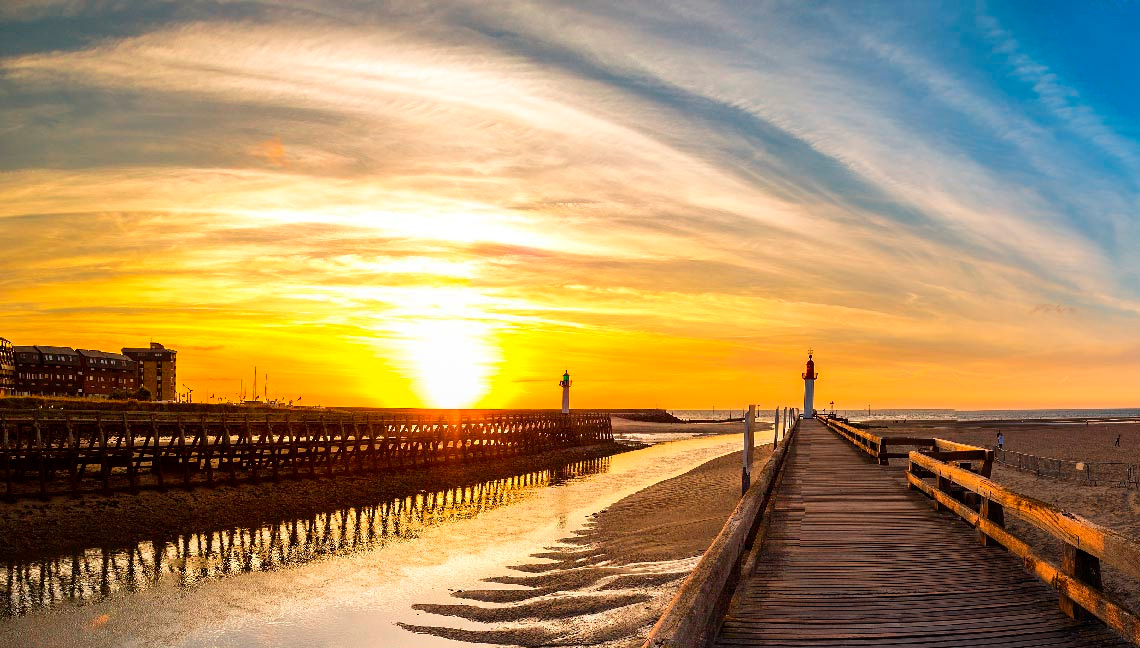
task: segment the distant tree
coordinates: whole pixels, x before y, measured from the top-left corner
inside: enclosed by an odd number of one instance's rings
[[[127,389],[118,389],[112,390],[108,396],[109,400],[126,400],[132,397],[132,393],[126,390]]]
[[[140,386],[136,392],[134,393],[133,398],[140,401],[149,401],[151,398],[151,394],[149,390],[144,386]]]

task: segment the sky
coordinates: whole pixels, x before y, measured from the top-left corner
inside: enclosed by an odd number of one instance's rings
[[[236,398],[257,367],[269,395],[307,405],[558,407],[562,370],[570,370],[575,407],[735,408],[796,404],[808,348],[817,354],[817,400],[843,407],[1119,407],[1140,405],[1140,84],[1140,4],[1133,2],[489,2],[10,0],[0,3],[0,335],[14,342],[112,350],[157,341],[178,351],[178,379],[202,398]]]

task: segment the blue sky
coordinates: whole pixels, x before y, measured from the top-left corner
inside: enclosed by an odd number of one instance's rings
[[[488,346],[481,379],[519,384],[546,361],[575,360],[598,375],[636,375],[645,358],[666,355],[666,368],[713,377],[719,391],[757,374],[767,383],[811,345],[851,368],[847,393],[867,392],[898,405],[1123,404],[1140,373],[1140,258],[1140,92],[1133,65],[1140,57],[1140,8],[1134,3],[900,3],[705,2],[629,3],[77,2],[7,2],[0,10],[0,228],[9,250],[0,267],[1,324],[17,338],[66,323],[85,337],[161,334],[190,346],[211,347],[189,322],[203,319],[234,333],[241,356],[279,360],[256,340],[322,329],[332,351],[364,345],[391,386],[424,370],[398,358],[413,321],[462,318]],[[1011,361],[1024,362],[1034,377],[1005,395],[981,388]],[[661,341],[624,357],[558,341],[567,332],[589,334],[599,348],[627,348],[626,335]],[[198,380],[222,384],[231,370],[222,351],[205,353]],[[495,403],[528,403],[541,397],[520,388]],[[501,342],[524,331],[525,362]],[[939,403],[929,383],[963,385]],[[702,362],[679,362],[676,350],[700,347]],[[1111,381],[1091,368],[1106,361],[1124,372]],[[649,400],[649,385],[624,397]],[[681,380],[667,398],[684,398]]]

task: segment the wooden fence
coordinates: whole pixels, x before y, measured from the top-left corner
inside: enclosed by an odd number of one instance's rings
[[[613,440],[609,414],[590,412],[489,412],[482,416],[442,414],[298,416],[294,415],[212,416],[104,414],[100,413],[48,416],[35,413],[0,413],[0,469],[5,481],[5,497],[9,502],[21,497],[124,491],[134,493],[146,488],[212,486],[217,484],[378,472],[418,466],[474,462]]]
[[[884,449],[893,441],[923,447],[908,453],[907,485],[909,489],[917,490],[930,497],[936,510],[950,510],[976,528],[982,545],[1002,545],[1016,556],[1043,581],[1059,591],[1061,609],[1072,618],[1091,613],[1133,643],[1140,644],[1140,618],[1104,590],[1101,578],[1101,560],[1131,578],[1140,579],[1140,544],[1119,533],[1042,501],[1016,493],[989,479],[996,450],[937,439],[879,437],[836,421],[828,420],[827,426],[884,465],[887,455]],[[1063,560],[1060,566],[1048,561],[1005,527],[1006,511],[1042,530],[1061,543]],[[930,484],[923,478],[934,478]]]
[[[1090,485],[1106,485],[1130,488],[1140,488],[1140,465],[1121,462],[1089,462],[1050,458],[1007,450],[996,450],[995,458],[998,463],[1027,472],[1050,478],[1068,480]]]

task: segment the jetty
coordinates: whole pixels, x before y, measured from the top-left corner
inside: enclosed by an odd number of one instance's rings
[[[232,415],[82,412],[50,412],[0,412],[0,467],[5,499],[122,492],[136,493],[144,489],[184,488],[382,472],[444,464],[481,462],[557,449],[614,441],[609,414],[599,412],[491,411],[468,414],[448,412],[409,414]]]
[[[807,418],[795,422],[648,637],[644,648],[779,646],[897,646],[943,648],[958,646],[1125,646],[1140,643],[1140,620],[1102,587],[1101,564],[1129,578],[1140,578],[1140,544],[1088,520],[1011,491],[990,478],[995,451],[934,438],[881,437],[838,420]],[[1063,548],[1057,561],[1006,524],[1007,516],[1034,526]]]

